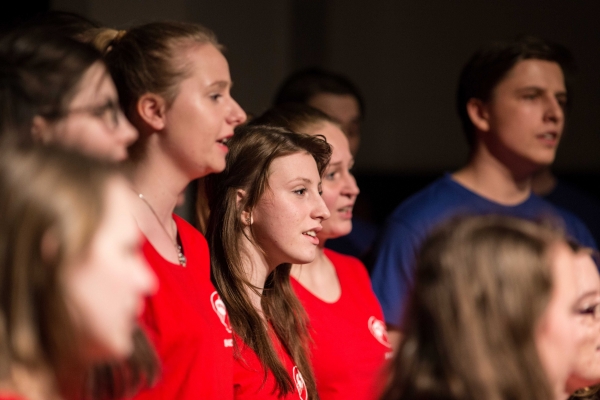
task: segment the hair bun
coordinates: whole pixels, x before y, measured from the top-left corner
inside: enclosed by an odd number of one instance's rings
[[[112,50],[113,47],[120,42],[120,41],[127,32],[126,30],[117,30],[109,28],[100,28],[96,33],[94,37],[91,42],[98,50],[105,54]]]

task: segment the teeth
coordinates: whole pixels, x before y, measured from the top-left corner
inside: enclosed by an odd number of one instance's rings
[[[218,140],[218,142],[223,144],[226,145],[228,143],[229,139],[230,138],[224,138],[220,140]]]
[[[312,231],[308,231],[303,234],[310,236],[315,237],[316,237],[316,233],[315,232],[311,230]]]
[[[548,133],[546,133],[542,135],[544,139],[547,139],[551,140],[555,138],[555,135]]]

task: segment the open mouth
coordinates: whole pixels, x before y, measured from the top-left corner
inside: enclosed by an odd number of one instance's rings
[[[303,235],[311,236],[312,237],[316,237],[316,232],[313,230],[305,232],[304,231]]]
[[[217,142],[225,146],[227,146],[228,143],[230,139],[230,137],[227,137],[223,138],[219,140],[217,140]]]

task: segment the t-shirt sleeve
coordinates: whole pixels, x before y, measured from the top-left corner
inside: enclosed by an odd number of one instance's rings
[[[400,327],[407,298],[413,283],[414,267],[419,241],[416,234],[409,226],[402,222],[393,220],[388,222],[376,250],[374,263],[371,277],[373,289],[382,307],[386,323],[393,326]]]

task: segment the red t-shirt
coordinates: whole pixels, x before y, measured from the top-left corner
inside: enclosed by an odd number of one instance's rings
[[[168,262],[160,255],[147,240],[142,248],[148,262],[158,277],[159,288],[156,294],[147,299],[141,321],[159,356],[161,364],[161,370],[158,382],[153,388],[143,391],[134,398],[138,400],[157,399],[173,400],[198,399],[233,399],[232,369],[233,365],[233,345],[231,329],[225,308],[210,280],[210,262],[208,246],[203,235],[185,221],[174,215],[187,263],[186,267]]]
[[[374,399],[379,397],[384,385],[383,370],[387,359],[391,358],[392,350],[388,340],[381,307],[372,290],[369,277],[363,264],[356,258],[325,249],[325,253],[335,268],[341,287],[341,296],[335,303],[328,303],[318,298],[301,285],[296,279],[291,278],[292,286],[310,318],[310,330],[313,341],[311,352],[311,358],[316,380],[317,388],[321,400],[344,399]]]
[[[26,400],[25,398],[15,394],[5,393],[0,393],[0,400]]]
[[[233,373],[234,391],[236,400],[261,400],[265,399],[282,400],[307,400],[308,396],[304,381],[300,372],[272,329],[269,329],[270,336],[274,347],[287,371],[295,384],[295,390],[284,397],[278,397],[278,392],[273,390],[276,388],[275,379],[270,369],[267,374],[267,378],[263,384],[264,374],[264,369],[262,364],[254,351],[243,342],[239,337],[234,334],[234,339],[240,351],[240,356],[236,356],[234,360]]]

